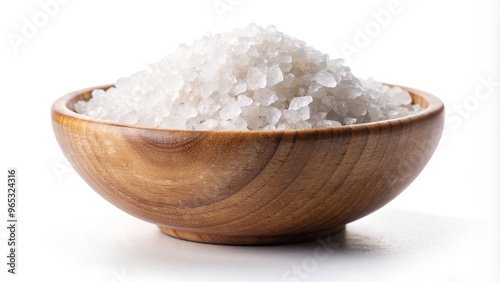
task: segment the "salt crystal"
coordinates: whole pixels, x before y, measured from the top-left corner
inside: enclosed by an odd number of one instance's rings
[[[334,106],[333,109],[337,114],[341,116],[345,116],[348,113],[349,109],[347,102],[343,101],[339,101],[332,106]]]
[[[248,125],[246,120],[239,116],[238,116],[231,119],[231,123],[234,127],[235,129],[240,130],[246,130],[248,129]]]
[[[277,125],[276,128],[278,130],[284,130],[288,128],[286,124],[282,123],[281,123]]]
[[[82,100],[77,102],[74,105],[75,111],[81,113],[86,112],[86,106],[87,104],[83,101]]]
[[[246,82],[240,81],[239,81],[235,83],[232,90],[232,93],[237,94],[239,94],[245,92],[247,88],[247,86]]]
[[[310,117],[310,108],[306,106],[299,108],[297,112],[301,120],[308,120]]]
[[[316,127],[330,127],[341,126],[341,123],[337,121],[331,120],[320,120],[316,125]]]
[[[412,105],[412,111],[415,113],[417,113],[423,110],[423,109],[420,105],[416,104],[414,105]]]
[[[297,82],[295,79],[295,76],[291,73],[287,74],[286,74],[285,78],[284,76],[283,85],[287,88],[291,88],[296,86]]]
[[[383,119],[384,115],[381,108],[374,104],[370,103],[367,109],[370,116],[373,120],[379,120]]]
[[[313,82],[313,77],[311,73],[305,73],[299,78],[299,82],[302,86],[306,86],[310,85],[311,82]]]
[[[208,116],[213,114],[221,108],[221,106],[217,104],[210,98],[202,98],[197,107],[198,112],[203,115],[207,115]]]
[[[220,79],[219,84],[219,93],[222,94],[227,94],[229,91],[237,81],[233,74],[229,73],[225,73]]]
[[[251,105],[253,102],[253,100],[249,97],[243,94],[237,97],[237,102],[240,107],[243,107]]]
[[[208,96],[213,93],[218,89],[219,85],[214,81],[210,81],[206,82],[203,82],[199,87],[199,92],[201,96]]]
[[[267,87],[271,87],[282,81],[283,81],[283,74],[279,66],[275,65],[268,69],[267,83]]]
[[[260,103],[265,106],[268,106],[278,100],[278,98],[276,94],[277,93],[273,91],[268,89],[259,89],[255,91],[254,96],[254,100]]]
[[[195,80],[195,79],[197,76],[197,72],[193,69],[186,69],[183,74],[183,80],[188,82],[191,81]]]
[[[302,97],[295,97],[292,99],[288,108],[290,110],[297,110],[310,104],[313,100],[314,99],[310,96],[306,96]]]
[[[256,89],[263,88],[265,87],[267,82],[266,79],[266,75],[259,69],[255,67],[250,67],[248,70],[246,78],[247,84],[248,89],[254,90]]]
[[[263,130],[276,130],[276,126],[272,125],[273,124],[269,124],[265,126],[264,125]]]
[[[303,120],[298,122],[295,125],[296,128],[299,129],[308,129],[312,128],[312,124],[311,124],[308,122]]]
[[[343,59],[339,58],[340,59],[331,59],[327,60],[326,65],[327,63],[327,69],[331,71],[337,71],[339,67],[340,68],[343,67],[343,66],[345,62]]]
[[[387,113],[389,117],[390,116],[392,118],[393,118],[397,117],[400,113],[401,112],[396,110],[392,110]]]
[[[267,125],[265,118],[256,116],[253,116],[252,119],[247,120],[248,124],[248,128],[254,130],[263,129],[263,127]]]
[[[241,109],[237,103],[235,102],[231,102],[225,106],[220,110],[219,115],[222,120],[225,120],[236,117],[241,113]]]
[[[358,116],[364,116],[367,112],[367,107],[361,103],[355,102],[351,102],[353,103],[349,103],[349,110],[353,115]],[[352,99],[351,101],[353,101]]]
[[[336,100],[335,97],[331,96],[326,96],[321,99],[322,104],[323,104],[333,109],[334,108],[336,104]]]
[[[356,118],[346,117],[344,117],[344,122],[346,125],[350,125],[354,124],[357,120]]]
[[[187,93],[191,92],[192,88],[191,89],[191,84],[187,83],[186,83],[183,88],[183,90],[186,94]]]
[[[289,72],[293,66],[292,61],[293,63],[293,59],[291,55],[285,53],[278,56],[279,65],[282,71],[285,72]]]
[[[119,122],[124,123],[132,124],[136,123],[139,119],[140,118],[138,113],[134,111],[133,111],[126,114],[119,119]]]
[[[208,81],[213,80],[213,78],[217,75],[218,71],[218,66],[217,64],[213,62],[206,63],[203,67],[202,71],[199,73],[198,78],[202,81]]]
[[[161,118],[158,116],[152,113],[149,114],[145,115],[144,115],[140,117],[136,123],[137,125],[148,126],[158,126],[161,121]]]
[[[278,109],[274,107],[270,106],[272,107],[267,108],[266,113],[266,118],[269,124],[274,126],[279,120],[282,114],[282,112]]]
[[[325,120],[326,117],[328,113],[326,112],[314,112],[310,114],[310,120],[316,122]]]
[[[346,91],[346,95],[347,99],[354,99],[358,97],[359,96],[363,95],[363,91],[361,89],[357,88],[351,88]]]
[[[332,75],[331,73],[325,70],[321,70],[314,76],[314,80],[323,86],[332,88],[336,86],[337,85],[337,81],[336,80]]]
[[[339,121],[331,120],[330,122],[331,126],[341,126],[342,125]]]
[[[411,104],[412,100],[412,99],[408,92],[404,91],[399,87],[393,87],[393,88],[389,90],[391,101],[393,103],[400,105],[407,105]]]
[[[186,118],[187,119],[192,117],[196,117],[198,114],[198,113],[197,109],[190,104],[185,103],[180,105],[176,108],[176,111],[180,113],[180,115]]]
[[[318,84],[320,83],[313,82],[309,85],[307,93],[310,94],[317,92],[317,91],[322,88],[322,85]]]
[[[198,125],[195,126],[195,129],[198,130],[211,130],[216,128],[218,124],[218,121],[214,119],[210,119],[202,122]]]
[[[289,124],[294,124],[301,120],[301,118],[298,112],[294,110],[283,110],[283,114],[284,118],[288,121]]]

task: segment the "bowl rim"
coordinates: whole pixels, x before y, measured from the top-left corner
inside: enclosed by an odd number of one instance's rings
[[[413,103],[415,102],[415,96],[420,97],[426,105],[421,112],[407,116],[398,118],[350,125],[345,125],[330,127],[320,127],[305,129],[263,130],[264,129],[254,130],[205,130],[177,129],[127,124],[90,117],[78,113],[73,109],[73,105],[78,101],[83,100],[85,96],[92,95],[92,91],[98,89],[103,89],[105,90],[114,86],[114,84],[107,84],[90,87],[85,88],[68,93],[57,99],[53,104],[51,110],[53,120],[57,115],[67,117],[76,120],[110,126],[162,132],[207,133],[225,134],[232,133],[247,134],[245,135],[257,134],[259,135],[271,133],[316,133],[324,131],[331,131],[338,132],[347,131],[351,132],[369,129],[374,127],[379,128],[394,128],[395,123],[405,124],[415,122],[419,120],[426,120],[440,114],[444,111],[444,104],[440,99],[433,95],[418,89],[389,83],[381,83],[391,87],[398,87],[409,92],[412,97]]]

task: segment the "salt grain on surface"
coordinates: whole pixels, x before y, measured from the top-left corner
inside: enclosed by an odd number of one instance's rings
[[[390,87],[371,80],[357,79],[341,59],[330,59],[327,55],[308,46],[303,42],[278,31],[272,26],[265,28],[252,24],[246,28],[236,29],[226,33],[205,36],[189,45],[181,44],[174,53],[166,56],[162,61],[132,75],[117,81],[114,86],[105,91],[100,89],[94,90],[90,101],[78,101],[74,106],[77,112],[94,118],[135,125],[178,129],[209,130],[269,130],[302,129],[317,127],[330,127],[371,122],[401,117],[417,113],[423,109],[413,103],[408,92],[398,87]]]

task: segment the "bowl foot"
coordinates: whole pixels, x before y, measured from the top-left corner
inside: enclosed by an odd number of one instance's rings
[[[263,236],[250,236],[228,235],[206,234],[189,231],[175,229],[162,226],[158,226],[161,231],[166,234],[173,237],[185,240],[204,243],[231,245],[267,245],[280,244],[297,243],[310,241],[336,233],[345,229],[345,225],[337,226],[328,230],[319,232],[302,234],[279,235]]]

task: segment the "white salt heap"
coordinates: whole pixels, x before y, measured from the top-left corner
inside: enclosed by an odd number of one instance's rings
[[[117,82],[114,87],[107,90],[94,90],[89,101],[75,103],[75,111],[91,117],[122,123],[164,128],[204,130],[249,130],[299,129],[357,124],[401,117],[413,114],[422,110],[420,106],[413,104],[409,93],[397,87],[389,87],[370,80],[364,81],[355,77],[341,59],[332,59],[301,41],[286,35],[272,27],[264,28],[255,25],[212,36],[206,36],[189,45],[182,45],[172,54],[165,57],[162,61]]]

